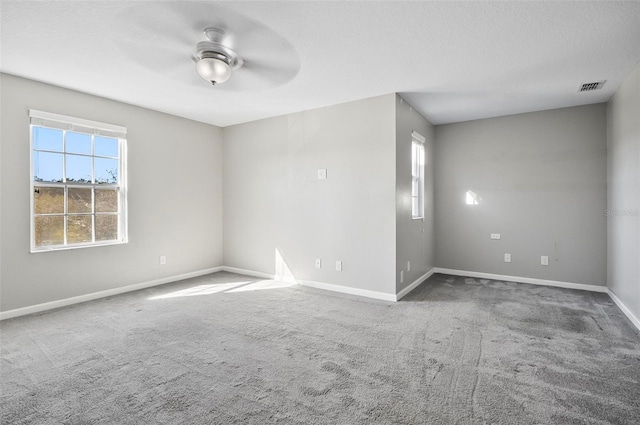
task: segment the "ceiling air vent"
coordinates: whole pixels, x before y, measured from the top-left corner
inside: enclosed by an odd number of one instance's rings
[[[600,89],[604,86],[605,80],[601,81],[582,84],[580,87],[579,92],[586,92]]]

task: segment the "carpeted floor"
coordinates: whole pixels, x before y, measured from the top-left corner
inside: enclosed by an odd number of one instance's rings
[[[226,272],[1,322],[1,424],[506,424],[640,424],[640,336],[607,295],[531,285],[435,275],[399,303],[389,303],[299,287],[283,287]]]

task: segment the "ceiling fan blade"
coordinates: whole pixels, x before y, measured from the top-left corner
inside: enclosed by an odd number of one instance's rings
[[[247,44],[264,41],[265,37],[269,38],[271,30],[261,23],[222,6],[211,2],[197,1],[189,1],[185,2],[169,2],[167,7],[171,10],[171,14],[178,17],[190,25],[200,31],[200,37],[205,28],[213,27],[222,30],[224,34],[220,42],[224,45],[234,50],[241,49]]]
[[[172,45],[186,47],[192,46],[195,40],[202,36],[202,28],[182,13],[176,13],[172,6],[175,2],[151,2],[140,4],[136,4],[125,9],[117,16],[124,24],[125,36],[131,40],[148,40],[158,45]]]
[[[246,61],[242,67],[235,71],[231,78],[226,82],[218,87],[220,90],[229,91],[255,91],[271,89],[280,86],[293,79],[299,71],[299,66],[294,66],[283,64],[263,64]]]
[[[273,86],[283,84],[296,76],[300,70],[299,63],[285,63],[281,62],[276,64],[258,63],[248,62],[245,70],[261,75],[264,79],[272,82]]]
[[[184,76],[189,72],[194,72],[193,63],[190,52],[183,49],[170,46],[159,46],[137,41],[138,42],[127,42],[120,40],[115,40],[114,43],[124,54],[137,63],[143,68],[149,71],[160,74],[168,75],[179,78]]]

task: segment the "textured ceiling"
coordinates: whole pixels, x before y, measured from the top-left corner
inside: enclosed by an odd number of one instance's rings
[[[1,1],[0,71],[213,124],[224,126],[398,91],[434,124],[453,122],[607,101],[632,68],[640,61],[640,2],[391,2],[324,2],[261,1],[257,2]],[[205,25],[222,25],[235,37],[237,52],[250,58],[246,69],[224,85],[213,87],[196,75],[191,55]],[[578,93],[581,83],[608,80],[601,91]]]

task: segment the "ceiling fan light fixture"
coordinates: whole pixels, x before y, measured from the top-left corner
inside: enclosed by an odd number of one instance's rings
[[[222,83],[226,81],[231,77],[232,69],[226,57],[221,54],[213,54],[211,55],[203,55],[196,63],[196,69],[199,75],[205,80],[210,82],[214,85]]]
[[[232,73],[243,65],[243,60],[234,50],[225,45],[225,31],[214,27],[209,27],[204,30],[205,36],[208,40],[197,43],[195,54],[193,57],[196,63],[196,70],[203,79],[214,85],[222,83],[229,79]]]

